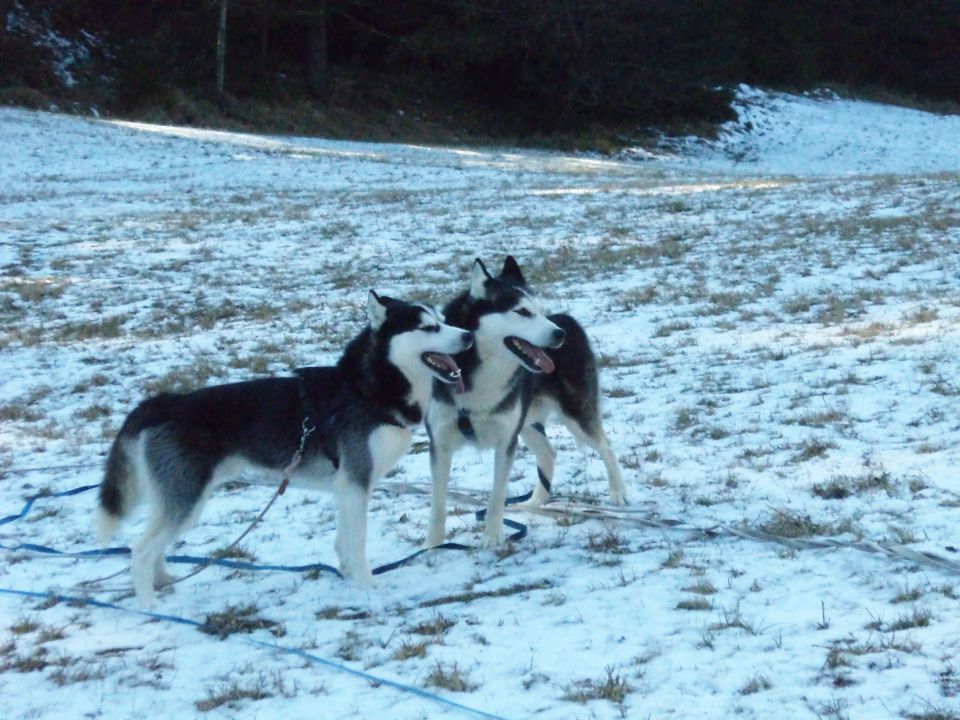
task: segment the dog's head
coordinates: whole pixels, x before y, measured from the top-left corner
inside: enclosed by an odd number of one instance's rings
[[[475,260],[471,275],[468,298],[474,309],[475,327],[469,327],[475,333],[478,344],[501,347],[516,357],[524,368],[533,373],[552,373],[555,363],[543,349],[561,347],[566,333],[545,316],[541,304],[529,288],[518,264],[512,256],[507,256],[499,276],[493,277],[479,258]]]
[[[461,370],[452,356],[470,348],[473,343],[473,336],[471,332],[445,324],[439,312],[430,306],[410,303],[379,295],[370,289],[367,305],[367,314],[371,329],[378,342],[386,346],[386,357],[406,375],[427,373],[444,383],[456,384],[462,388]]]

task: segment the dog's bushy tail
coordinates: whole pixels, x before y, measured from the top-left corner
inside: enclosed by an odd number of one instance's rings
[[[167,422],[170,417],[170,405],[175,396],[161,395],[141,403],[126,419],[112,445],[107,459],[104,477],[99,489],[98,519],[98,533],[101,543],[105,544],[113,537],[120,522],[136,505],[140,497],[140,485],[136,463],[132,455],[136,450],[137,441],[143,430]]]
[[[132,461],[128,453],[128,439],[121,434],[115,439],[108,456],[104,478],[99,489],[99,501],[97,523],[100,542],[105,545],[113,537],[120,522],[137,502],[137,484]]]

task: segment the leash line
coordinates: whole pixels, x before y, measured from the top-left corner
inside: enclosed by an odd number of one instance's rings
[[[254,639],[238,637],[234,639],[252,647],[301,658],[308,661],[363,680],[375,686],[385,686],[474,716],[491,720],[508,720],[507,718],[465,705],[420,688],[404,684],[398,681],[379,676],[338,663],[298,648],[283,646]],[[51,600],[101,609],[109,609],[154,620],[164,621],[201,629],[212,629],[206,623],[170,614],[156,613],[127,607],[87,597],[0,587],[0,594],[16,597]]]
[[[661,517],[653,513],[642,514],[619,507],[604,508],[595,506],[578,504],[556,505],[548,503],[539,507],[524,507],[525,511],[548,515],[566,514],[599,519],[616,520],[664,530],[684,531],[712,537],[724,535],[761,542],[775,543],[794,549],[836,550],[841,549],[850,549],[934,567],[960,575],[960,562],[951,559],[926,550],[915,550],[897,543],[867,540],[846,541],[833,538],[786,537],[751,528],[739,527],[720,522],[708,527],[693,526],[682,520]]]
[[[220,553],[221,557],[201,557],[186,555],[165,556],[166,561],[175,564],[190,564],[200,566],[193,571],[168,583],[165,587],[181,582],[198,574],[210,566],[219,566],[237,570],[254,571],[309,572],[320,571],[343,577],[337,568],[321,562],[299,565],[266,564],[232,559],[223,556],[238,545],[256,526],[286,487],[285,482],[298,464],[292,461],[284,471],[284,479],[260,514],[233,543]],[[83,559],[126,556],[131,555],[131,548],[117,547],[68,552],[35,543],[20,543],[12,545],[0,543],[0,550],[11,552],[31,552],[60,558]],[[420,549],[405,557],[376,567],[371,571],[374,577],[403,567],[425,554],[437,550],[450,550],[469,551],[475,549],[470,546],[454,542],[449,542],[439,545]],[[99,485],[87,485],[58,493],[39,493],[29,498],[21,512],[2,519],[0,524],[21,519],[28,514],[37,500],[49,497],[64,497],[77,495],[99,487]],[[518,542],[528,535],[527,525],[504,517],[503,523],[514,531],[506,538],[512,542]],[[126,573],[126,568],[108,576],[80,582],[77,587],[85,588],[97,585]],[[305,420],[300,445],[303,449],[306,438],[315,428]],[[472,497],[455,493],[459,499],[477,502]],[[481,510],[476,515],[478,521],[484,517],[485,511]],[[511,498],[508,502],[519,502],[524,498]],[[412,486],[405,492],[418,492]],[[387,486],[387,490],[395,489]]]
[[[18,513],[6,516],[0,519],[0,526],[10,523],[23,518],[28,514],[37,500],[49,497],[66,497],[76,495],[99,487],[99,485],[85,485],[73,489],[57,493],[41,492],[28,497],[22,510]]]

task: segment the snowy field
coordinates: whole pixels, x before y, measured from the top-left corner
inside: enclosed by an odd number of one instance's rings
[[[607,486],[599,457],[582,455],[562,429],[547,429],[558,449],[556,512],[507,514],[530,527],[527,538],[494,551],[434,552],[379,578],[375,591],[361,592],[330,574],[212,568],[160,595],[153,612],[217,626],[221,637],[141,613],[124,573],[91,589],[80,583],[122,571],[128,560],[51,557],[21,549],[0,551],[0,678],[5,718],[281,717],[288,718],[850,718],[960,719],[960,363],[960,118],[828,98],[775,97],[743,88],[740,119],[712,143],[680,142],[649,162],[518,151],[381,145],[242,135],[91,120],[0,108],[0,517],[19,513],[28,496],[98,483],[107,447],[127,412],[147,394],[286,372],[294,366],[332,362],[361,324],[367,288],[440,304],[464,287],[474,256],[496,267],[513,252],[551,311],[569,311],[587,327],[600,359],[606,426],[631,492],[630,512],[582,515],[584,505],[603,507]],[[331,496],[290,490],[242,546],[241,560],[285,565],[333,562],[334,508]],[[424,432],[372,501],[369,557],[375,566],[413,552],[424,539],[429,499],[414,492],[430,479]],[[40,499],[25,517],[0,525],[2,547],[33,543],[73,552],[93,549],[94,492]],[[175,553],[206,556],[222,551],[264,506],[272,490],[237,486],[219,490]],[[448,525],[452,540],[477,547],[481,528],[472,516],[491,484],[493,456],[467,449],[455,458],[452,485],[463,494]],[[521,448],[511,491],[529,491],[537,475],[531,453]],[[13,594],[11,590],[91,598],[117,608]],[[143,527],[142,512],[121,528],[117,541],[128,546]],[[777,536],[782,542],[737,537],[724,528]],[[905,559],[911,550],[947,560],[942,565]],[[835,550],[805,547],[836,540]]]

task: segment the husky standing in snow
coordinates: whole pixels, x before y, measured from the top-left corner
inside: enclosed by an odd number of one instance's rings
[[[133,548],[134,588],[139,599],[149,605],[157,586],[173,581],[165,566],[163,550],[196,519],[214,487],[254,470],[263,481],[276,484],[288,473],[292,486],[333,489],[338,501],[336,547],[341,573],[364,587],[373,583],[366,557],[367,504],[376,481],[392,469],[411,444],[411,431],[422,421],[435,379],[439,384],[458,383],[461,372],[451,355],[467,350],[472,344],[471,332],[444,324],[435,309],[376,295],[370,291],[367,306],[368,326],[350,342],[336,366],[299,369],[293,377],[275,377],[209,387],[184,394],[162,394],[143,401],[129,414],[111,448],[99,496],[100,536],[106,541],[141,496],[146,495],[153,505],[147,531]],[[291,462],[299,447],[304,448],[299,464]]]
[[[453,453],[466,442],[495,450],[494,483],[488,503],[483,545],[491,548],[502,542],[502,523],[508,481],[519,436],[535,453],[540,481],[529,502],[538,506],[549,498],[556,453],[546,437],[543,422],[554,412],[580,445],[592,448],[599,454],[607,470],[611,502],[622,506],[626,501],[626,490],[618,463],[601,426],[596,362],[584,330],[572,317],[564,314],[545,316],[539,301],[533,296],[514,257],[507,257],[499,277],[492,277],[478,258],[474,263],[469,288],[443,308],[446,322],[474,333],[474,346],[455,357],[462,370],[461,392],[454,393],[447,384],[435,383],[434,395],[427,414],[427,429],[430,440],[432,483],[432,505],[426,544],[433,547],[445,541],[446,498]]]

